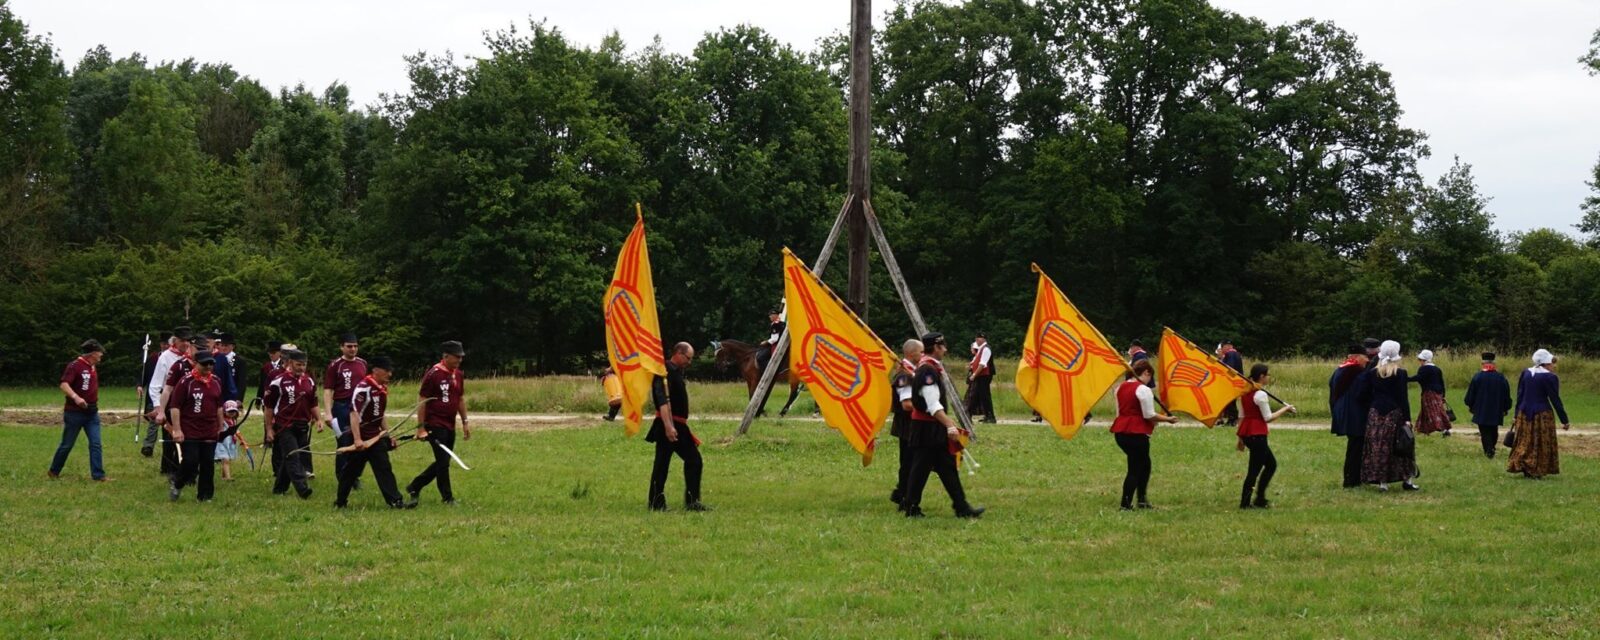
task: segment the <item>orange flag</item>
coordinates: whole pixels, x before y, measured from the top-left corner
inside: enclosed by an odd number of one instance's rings
[[[789,353],[791,370],[804,381],[826,423],[840,432],[862,457],[863,466],[869,465],[873,457],[876,436],[891,409],[890,375],[899,362],[896,355],[823,283],[791,252],[784,248],[785,302],[790,311],[788,330],[794,339]]]
[[[1185,413],[1209,427],[1213,425],[1224,408],[1253,387],[1248,380],[1204,350],[1165,327],[1158,355],[1159,365],[1156,369],[1157,394],[1169,411]]]
[[[1019,395],[1065,439],[1074,438],[1090,408],[1128,371],[1128,366],[1105,338],[1072,304],[1036,264],[1031,268],[1039,275],[1035,306],[1023,347],[1024,351],[1016,379]]]
[[[642,417],[641,408],[648,402],[654,376],[666,376],[663,350],[641,206],[636,203],[636,224],[627,238],[619,255],[613,278],[605,294],[603,304],[608,360],[621,381],[623,400],[622,411],[626,436],[631,437],[639,431]]]

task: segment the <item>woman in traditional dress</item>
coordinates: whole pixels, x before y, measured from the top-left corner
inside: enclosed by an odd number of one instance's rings
[[[1117,415],[1110,429],[1117,444],[1127,457],[1127,471],[1123,484],[1120,507],[1124,511],[1133,509],[1135,496],[1140,509],[1152,508],[1146,495],[1152,467],[1149,450],[1151,436],[1156,422],[1175,423],[1177,418],[1156,413],[1153,393],[1147,384],[1153,377],[1153,369],[1148,359],[1133,363],[1127,378],[1115,391]]]
[[[1520,472],[1526,477],[1535,479],[1559,473],[1558,445],[1555,424],[1558,417],[1564,430],[1570,429],[1570,424],[1559,395],[1559,379],[1556,374],[1556,359],[1548,350],[1540,349],[1533,354],[1534,366],[1521,373],[1516,396],[1516,413],[1514,418],[1515,444],[1509,457],[1508,472]]]
[[[1277,469],[1277,463],[1268,443],[1268,424],[1286,413],[1295,413],[1293,405],[1285,405],[1276,412],[1271,411],[1269,397],[1263,387],[1271,380],[1268,364],[1258,363],[1252,366],[1249,378],[1256,388],[1244,396],[1240,423],[1236,434],[1239,439],[1238,450],[1249,450],[1249,460],[1240,500],[1240,509],[1259,508],[1269,508],[1270,502],[1266,496],[1268,486]],[[1256,494],[1252,503],[1251,498],[1253,488]]]
[[[1367,382],[1362,387],[1362,405],[1369,407],[1361,481],[1368,484],[1377,484],[1380,491],[1387,491],[1389,482],[1402,482],[1405,490],[1414,491],[1420,488],[1411,481],[1416,475],[1414,452],[1411,456],[1395,455],[1394,446],[1397,437],[1403,436],[1402,431],[1410,429],[1409,417],[1408,374],[1401,366],[1400,343],[1389,339],[1380,345],[1377,366],[1363,374]]]
[[[1419,384],[1421,391],[1421,406],[1415,422],[1416,433],[1421,436],[1441,431],[1444,437],[1449,437],[1452,426],[1448,416],[1445,401],[1445,384],[1441,370],[1434,362],[1434,353],[1430,350],[1425,349],[1418,353],[1419,367],[1418,372],[1410,380]]]

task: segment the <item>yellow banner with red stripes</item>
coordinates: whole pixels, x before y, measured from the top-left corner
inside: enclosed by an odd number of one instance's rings
[[[788,330],[793,340],[789,352],[791,372],[799,376],[814,399],[826,424],[839,431],[862,457],[863,467],[872,462],[877,433],[891,409],[892,395],[889,384],[890,376],[899,361],[894,353],[823,283],[786,247],[783,251],[785,299],[789,314]]]
[[[1024,351],[1016,379],[1018,391],[1022,398],[1049,423],[1062,438],[1069,439],[1075,436],[1091,408],[1127,371],[1127,365],[1104,337],[1077,309],[1035,263],[1033,270],[1039,275],[1035,306],[1023,347]]]
[[[1253,387],[1251,383],[1232,368],[1217,360],[1213,355],[1179,335],[1170,328],[1164,328],[1158,355],[1156,378],[1158,396],[1169,411],[1185,413],[1209,427],[1215,423],[1223,409]]]
[[[642,418],[642,408],[649,399],[653,377],[666,375],[664,355],[641,206],[636,204],[636,223],[619,253],[613,278],[605,293],[603,305],[608,360],[621,382],[623,400],[622,413],[626,436],[632,437],[639,431]]]

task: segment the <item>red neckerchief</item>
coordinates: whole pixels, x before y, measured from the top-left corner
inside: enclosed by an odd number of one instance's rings
[[[1135,355],[1146,353],[1146,350],[1142,348],[1135,348],[1130,351],[1129,357],[1130,361]]]
[[[1354,366],[1358,367],[1365,366],[1358,361],[1354,355],[1352,355],[1347,357],[1345,361],[1341,363],[1340,367]]]
[[[445,366],[443,360],[434,365],[434,369],[446,372],[453,382],[455,377],[459,374],[459,368],[453,370]]]
[[[186,357],[184,352],[179,349],[174,345],[168,349],[175,354]]]
[[[938,371],[942,373],[944,369],[941,361],[929,355],[924,355],[920,362],[919,360],[918,366],[927,365],[931,364]]]
[[[914,373],[916,366],[907,359],[902,358],[899,362],[899,366],[901,367],[902,371],[909,374]]]
[[[208,372],[203,372],[197,368],[189,374],[189,375],[202,382],[209,382],[211,378],[211,374]]]
[[[88,367],[90,371],[94,371],[96,366],[91,363],[89,363],[84,357],[80,356],[76,359]]]
[[[1493,372],[1497,371],[1495,363],[1484,363],[1481,368],[1481,372]]]

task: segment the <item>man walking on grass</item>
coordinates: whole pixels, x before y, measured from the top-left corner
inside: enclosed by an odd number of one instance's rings
[[[353,444],[351,399],[356,386],[366,378],[368,373],[366,361],[359,357],[359,343],[355,334],[347,333],[341,337],[340,346],[341,354],[326,366],[323,377],[323,405],[331,408],[330,420],[339,448]],[[343,470],[348,463],[347,456],[342,454],[335,457],[335,478],[343,478]],[[354,487],[359,488],[359,483]]]
[[[102,444],[100,436],[101,425],[97,407],[98,389],[97,366],[104,356],[104,349],[96,340],[90,339],[80,345],[80,355],[66,367],[62,374],[59,385],[65,396],[63,415],[64,428],[62,438],[47,474],[50,479],[58,479],[81,430],[88,441],[91,479],[98,482],[109,481],[102,463]]]
[[[309,422],[321,420],[316,407],[316,382],[305,374],[307,357],[302,351],[294,350],[287,353],[285,369],[275,376],[267,386],[262,407],[267,428],[265,441],[273,447],[275,459],[279,460],[272,492],[277,495],[285,494],[292,483],[300,498],[309,498],[313,492],[307,481],[310,476],[303,463],[308,456],[309,439]]]
[[[679,342],[675,345],[666,364],[667,376],[655,378],[652,383],[652,403],[656,408],[656,417],[645,439],[656,446],[648,494],[648,508],[653,511],[667,511],[665,487],[673,455],[682,459],[685,486],[684,499],[685,509],[689,511],[710,511],[709,507],[701,501],[701,482],[703,463],[698,447],[699,442],[689,427],[690,406],[684,371],[694,358],[694,349],[691,344]]]
[[[456,418],[459,417],[463,439],[470,440],[471,435],[464,396],[464,375],[460,368],[465,353],[462,344],[456,341],[446,341],[440,345],[441,360],[431,368],[420,383],[417,416],[419,425],[415,438],[428,442],[434,456],[434,462],[409,483],[406,489],[412,503],[417,502],[423,488],[436,482],[443,503],[452,506],[456,504],[450,477],[451,458],[446,449],[453,451],[456,445]]]

